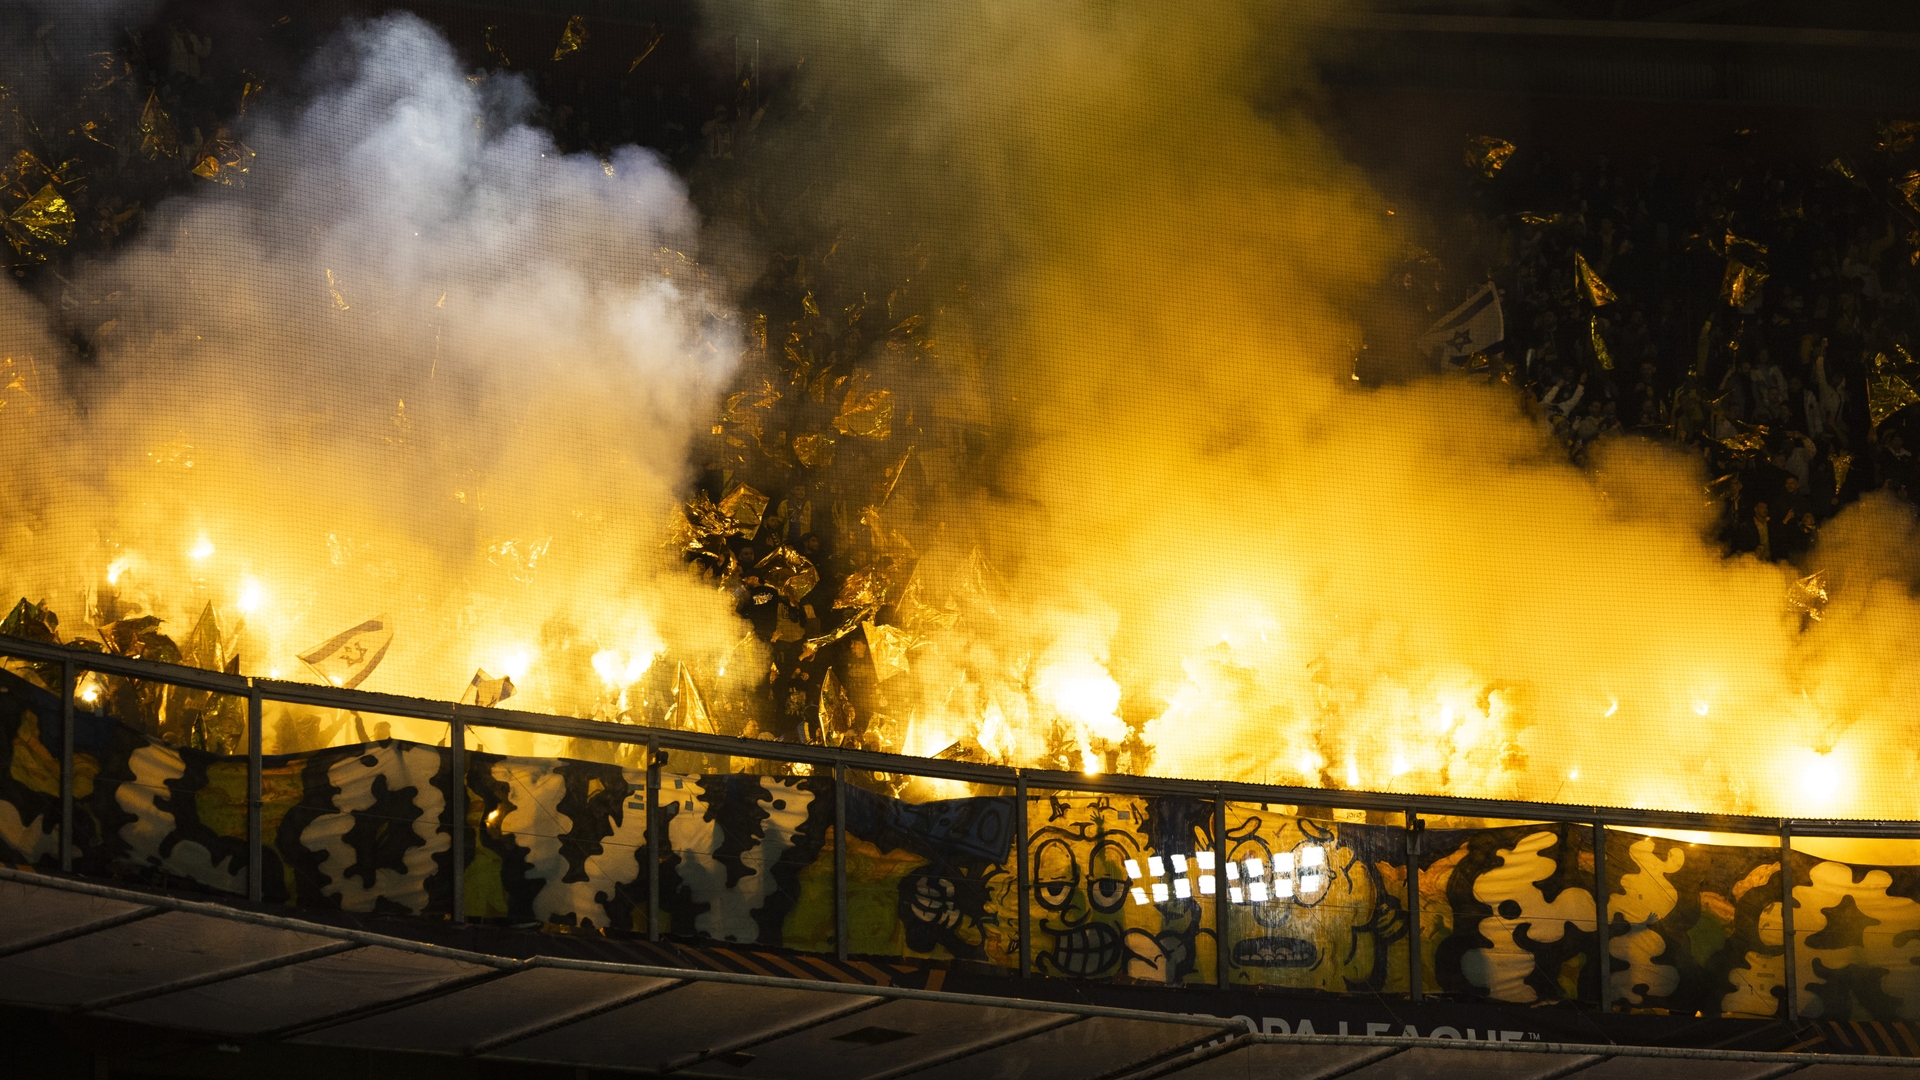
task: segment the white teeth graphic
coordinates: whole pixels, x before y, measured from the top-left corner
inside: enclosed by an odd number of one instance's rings
[[[1092,924],[1072,931],[1056,939],[1054,962],[1064,973],[1077,976],[1093,976],[1112,966],[1118,959],[1118,936],[1111,927],[1100,924]]]

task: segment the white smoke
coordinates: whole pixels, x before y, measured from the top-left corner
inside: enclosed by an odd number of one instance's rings
[[[351,25],[315,64],[316,91],[296,113],[255,117],[229,136],[254,152],[237,187],[214,183],[155,208],[140,239],[103,263],[80,269],[59,297],[59,321],[91,345],[90,362],[64,362],[48,316],[16,289],[0,285],[0,330],[22,384],[8,404],[0,572],[13,592],[51,599],[70,623],[111,565],[116,590],[143,598],[179,632],[208,600],[232,620],[247,608],[246,672],[295,677],[294,653],[366,618],[390,613],[399,636],[370,688],[454,697],[478,665],[520,676],[520,704],[564,709],[595,689],[588,656],[602,649],[645,658],[667,643],[712,647],[738,636],[724,608],[672,567],[659,542],[685,473],[686,443],[737,360],[733,324],[698,263],[699,221],[679,182],[652,153],[626,146],[606,158],[562,154],[528,119],[536,102],[520,77],[468,75],[439,33],[410,15]]]

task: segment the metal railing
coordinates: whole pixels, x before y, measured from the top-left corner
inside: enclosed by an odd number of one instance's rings
[[[647,936],[654,941],[661,937],[659,795],[664,750],[790,762],[830,771],[835,782],[833,876],[836,956],[845,960],[848,950],[845,782],[849,770],[900,774],[1014,789],[1016,806],[1019,976],[1032,976],[1027,800],[1033,790],[1202,798],[1212,802],[1215,865],[1226,865],[1226,809],[1229,802],[1288,804],[1395,814],[1403,818],[1406,836],[1410,998],[1423,997],[1418,854],[1425,815],[1563,824],[1593,829],[1595,882],[1606,881],[1606,830],[1609,826],[1777,836],[1785,870],[1793,836],[1920,840],[1920,821],[1784,818],[1367,791],[1020,768],[604,722],[215,672],[0,635],[0,656],[60,665],[62,713],[60,773],[61,870],[72,871],[73,852],[75,689],[82,671],[132,678],[247,699],[247,899],[262,901],[262,716],[266,701],[447,723],[452,775],[464,777],[466,728],[473,726],[646,747]],[[1796,1019],[1792,873],[1781,873],[1788,1018]],[[452,831],[453,921],[462,923],[467,829],[458,819]],[[1607,888],[1595,887],[1600,986],[1610,986]],[[1229,954],[1224,946],[1216,949],[1216,984],[1228,985]],[[1227,889],[1215,890],[1216,927],[1228,926]]]

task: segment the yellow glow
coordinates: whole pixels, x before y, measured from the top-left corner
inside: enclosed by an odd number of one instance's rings
[[[1580,770],[1576,767],[1569,771],[1568,778],[1569,781],[1575,781],[1579,780]]]
[[[509,652],[500,661],[498,666],[505,676],[517,682],[523,679],[530,667],[531,659],[529,651],[523,647]]]
[[[608,649],[595,653],[591,659],[595,671],[609,688],[629,686],[637,682],[651,667],[656,657],[657,652],[636,650],[624,656],[618,649]],[[509,670],[510,677],[519,678]],[[721,675],[725,674],[723,666],[720,670]]]
[[[1812,750],[1803,751],[1794,765],[1798,791],[1809,808],[1823,809],[1832,807],[1841,793],[1847,772],[1835,750],[1823,754]]]
[[[1058,712],[1087,726],[1097,736],[1108,739],[1125,738],[1125,726],[1116,715],[1121,696],[1121,687],[1097,662],[1082,657],[1048,667],[1041,677],[1041,691]]]
[[[109,564],[106,575],[107,583],[117,585],[120,579],[131,565],[131,556],[124,555],[115,559]]]
[[[188,553],[190,557],[196,560],[203,560],[214,554],[215,549],[210,539],[203,534],[197,540]]]
[[[236,606],[243,614],[253,614],[262,608],[266,601],[266,592],[258,581],[248,578],[243,580]]]
[[[1612,717],[1619,710],[1619,701],[1616,699],[1612,699],[1608,708],[1604,714],[1604,717]]]
[[[1710,703],[1703,700],[1694,704],[1693,708],[1697,715],[1704,717],[1708,715],[1710,707]]]

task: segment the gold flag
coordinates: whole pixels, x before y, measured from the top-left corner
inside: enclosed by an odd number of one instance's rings
[[[584,17],[580,15],[572,15],[568,19],[552,59],[558,61],[578,51],[584,44],[588,36],[584,23]]]
[[[896,675],[909,671],[909,651],[921,643],[908,632],[896,627],[865,621],[863,627],[869,653],[878,682],[884,682]]]
[[[780,545],[757,563],[755,567],[763,581],[781,595],[788,605],[799,607],[804,599],[819,583],[819,573],[811,561],[790,546]]]
[[[212,671],[223,671],[226,667],[225,642],[220,629],[218,617],[209,601],[193,627],[181,644],[181,661],[190,666]]]
[[[1747,264],[1739,259],[1730,257],[1727,262],[1721,293],[1722,298],[1730,307],[1745,308],[1756,302],[1769,275],[1765,269]]]
[[[891,391],[885,389],[870,391],[866,389],[867,372],[857,372],[850,381],[851,385],[833,422],[835,429],[845,435],[884,439],[891,435],[891,423],[894,407]]]
[[[170,157],[178,152],[178,138],[172,120],[159,103],[156,91],[150,94],[138,122],[138,128],[141,138],[139,150],[149,159],[156,160],[162,157]]]
[[[1483,177],[1490,180],[1496,176],[1515,152],[1516,146],[1509,141],[1492,136],[1469,136],[1464,151],[1464,163]]]
[[[768,496],[745,484],[737,484],[717,505],[717,510],[731,522],[731,533],[748,539],[753,538],[758,532],[770,500]]]
[[[1790,610],[1804,615],[1811,621],[1819,621],[1829,600],[1826,571],[1822,570],[1798,579],[1789,587],[1787,600]]]
[[[1590,336],[1594,352],[1601,368],[1609,371],[1614,370],[1615,365],[1601,331],[1599,316],[1590,316]]]
[[[655,25],[650,27],[646,38],[639,53],[630,64],[628,73],[632,74],[655,50],[664,38],[665,33]]]
[[[1611,290],[1591,267],[1583,254],[1577,251],[1574,253],[1577,291],[1593,306],[1597,308],[1613,303],[1617,300],[1616,294]]]
[[[821,684],[818,707],[818,723],[824,745],[835,746],[844,745],[854,737],[855,709],[830,667]]]
[[[717,734],[708,706],[696,684],[686,663],[682,661],[678,666],[673,691],[674,699],[666,717],[668,726],[681,730],[695,731],[704,729],[710,733]]]
[[[1920,402],[1920,396],[1906,379],[1897,374],[1889,372],[1869,381],[1868,388],[1870,429],[1875,430],[1886,420],[1903,409]]]

